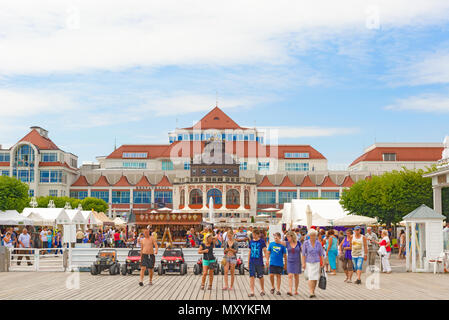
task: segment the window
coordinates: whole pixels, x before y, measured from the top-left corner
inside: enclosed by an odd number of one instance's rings
[[[185,190],[183,190],[185,189],[181,190],[180,197],[180,204],[181,206],[185,206]]]
[[[201,169],[201,174],[205,175],[206,173],[206,169]]]
[[[81,200],[86,199],[88,195],[88,191],[70,191],[70,196],[71,198],[75,198]]]
[[[115,204],[129,204],[130,202],[130,192],[128,191],[112,191],[112,203]]]
[[[240,170],[245,171],[247,170],[247,162],[244,162],[240,163]]]
[[[28,191],[29,197],[34,197],[34,190],[33,189],[29,189]]]
[[[28,183],[30,182],[34,182],[34,170],[32,169],[30,170],[18,170],[17,173],[17,179],[21,181],[22,182]]]
[[[285,163],[285,170],[288,171],[309,171],[309,163]]]
[[[74,168],[77,168],[77,159],[72,159],[74,158],[70,159],[71,166]]]
[[[10,162],[10,155],[11,154],[2,152],[1,154],[0,152],[0,162]]]
[[[249,137],[250,141],[254,141],[255,137],[255,135],[254,134],[250,134]]]
[[[162,204],[160,205],[171,204],[172,202],[172,191],[155,191],[155,203]]]
[[[62,183],[62,171],[58,170],[40,170],[40,183]]]
[[[49,196],[57,197],[58,195],[58,191],[56,190],[49,190]]]
[[[258,165],[258,170],[260,171],[265,170],[269,170],[270,167],[270,163],[268,162],[259,162]]]
[[[245,190],[244,194],[244,198],[245,206],[249,206],[250,204],[250,200],[249,191],[247,190]]]
[[[383,153],[383,161],[396,161],[396,154],[394,153]]]
[[[122,158],[146,158],[148,157],[148,153],[122,153]]]
[[[280,191],[279,194],[279,203],[283,204],[284,203],[288,203],[292,201],[292,200],[297,198],[297,192],[295,191],[290,191],[286,192]]]
[[[229,173],[229,169],[223,169],[223,175],[227,175]]]
[[[9,170],[2,170],[1,175],[4,176],[9,176]]]
[[[232,189],[226,192],[226,201],[227,205],[240,205],[240,193],[236,189]]]
[[[151,191],[134,191],[133,194],[133,202],[137,204],[147,204],[151,203]]]
[[[34,162],[35,158],[34,152],[33,148],[28,145],[23,145],[17,149],[15,156],[15,161],[17,161],[17,165],[20,166],[28,166],[30,162]]]
[[[264,191],[266,192],[259,191],[258,194],[258,200],[257,198],[258,204],[276,204],[276,192],[272,191],[268,192]]]
[[[218,170],[216,169],[212,169],[212,174],[217,174]]]
[[[195,205],[202,205],[203,203],[203,196],[202,191],[198,189],[195,189],[190,192],[190,204]]]
[[[91,191],[91,196],[95,198],[104,200],[107,203],[109,203],[109,191]]]
[[[329,191],[322,191],[321,193],[321,197],[325,199],[339,199],[339,192]]]
[[[305,199],[318,198],[318,191],[301,191],[300,194],[300,199]]]
[[[305,152],[307,153],[284,153],[284,157],[287,158],[309,158],[309,153]]]
[[[41,160],[43,162],[56,162],[58,161],[58,157],[57,153],[42,153]]]
[[[185,162],[184,165],[184,170],[190,170],[190,162]]]
[[[214,205],[215,204],[222,204],[222,194],[220,190],[216,189],[212,189],[207,192],[207,203],[209,203],[209,199],[212,197]]]
[[[124,168],[137,169],[145,169],[147,168],[147,164],[144,162],[123,162],[122,165]]]
[[[173,170],[173,165],[172,161],[168,160],[163,160],[162,163],[162,170],[166,171]]]

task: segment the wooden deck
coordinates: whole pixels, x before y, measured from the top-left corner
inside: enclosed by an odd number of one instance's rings
[[[0,273],[0,299],[41,299],[45,300],[62,299],[93,300],[99,299],[130,300],[248,300],[249,286],[249,278],[247,274],[243,276],[237,275],[234,291],[223,291],[223,275],[215,276],[213,290],[200,291],[200,276],[195,276],[190,270],[187,276],[174,275],[154,276],[152,287],[147,284],[149,278],[145,277],[145,287],[138,287],[138,275],[125,276],[104,274],[97,276],[93,276],[86,272],[78,273],[50,272],[16,272]],[[431,299],[449,299],[449,274],[428,274],[394,273],[380,275],[380,290],[370,290],[364,285],[347,284],[343,282],[344,277],[341,273],[336,276],[329,276],[327,290],[317,289],[317,300],[352,299],[382,300],[389,299],[416,299],[420,300]],[[258,293],[260,289],[257,281],[256,290],[256,298],[250,299],[271,300],[285,299],[290,300],[300,300],[309,299],[307,293],[307,285],[302,274],[300,280],[300,295],[295,297],[286,296],[288,281],[287,277],[283,275],[282,284],[282,296],[273,295],[269,293],[270,286],[268,276],[265,277],[265,290],[268,294],[262,298]],[[73,288],[75,284],[79,274],[79,289],[69,289],[65,286],[68,278]],[[361,280],[365,283],[365,274]]]

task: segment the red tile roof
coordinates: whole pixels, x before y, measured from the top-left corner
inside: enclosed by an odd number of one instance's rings
[[[83,186],[81,187],[89,186],[89,184],[85,176],[84,175],[80,175],[79,178],[70,186]]]
[[[274,186],[270,181],[267,176],[264,176],[263,180],[261,182],[258,186],[259,187],[274,187]]]
[[[168,177],[164,175],[163,177],[156,186],[161,187],[165,187],[172,186],[172,185],[168,179]]]
[[[346,176],[344,180],[341,185],[343,187],[351,187],[354,183],[353,179],[349,176]]]
[[[444,148],[442,147],[375,147],[375,148],[363,154],[351,163],[350,167],[360,162],[369,161],[383,161],[382,153],[396,153],[396,161],[411,161],[409,162],[418,161],[437,161],[441,159],[442,152]]]
[[[51,139],[43,137],[39,133],[36,129],[32,129],[26,136],[22,138],[19,142],[25,141],[29,142],[37,147],[42,150],[59,150],[59,148],[55,145]]]
[[[91,186],[105,187],[109,187],[110,185],[110,184],[105,176],[101,175],[97,181],[98,182],[96,182]]]
[[[315,187],[318,186],[314,183],[312,181],[308,175],[303,179],[303,180],[300,186],[303,187]]]
[[[320,186],[323,187],[338,187],[338,185],[337,185],[331,180],[329,176],[326,176]]]
[[[279,185],[282,187],[296,187],[296,185],[292,182],[288,176],[285,176],[281,184]]]
[[[120,186],[121,187],[127,187],[132,186],[129,182],[126,176],[122,175],[121,178],[112,186],[116,187]]]
[[[305,152],[309,153],[309,159],[326,159],[322,154],[309,145],[287,145],[271,146],[263,145],[255,141],[225,141],[225,152],[243,158],[270,157],[280,159],[285,159],[285,152]],[[123,153],[139,152],[148,154],[146,159],[150,159],[178,157],[193,158],[193,156],[204,152],[205,145],[205,141],[177,141],[169,145],[123,145],[106,157],[109,159],[128,159],[121,157]]]
[[[219,108],[216,107],[203,117],[200,121],[196,123],[193,127],[183,128],[187,130],[196,129],[203,129],[201,130],[210,129],[246,129],[241,127],[235,122]]]
[[[147,187],[151,186],[151,185],[148,179],[144,174],[141,179],[139,181],[135,186],[140,187]]]

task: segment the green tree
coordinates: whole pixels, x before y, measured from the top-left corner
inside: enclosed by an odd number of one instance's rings
[[[99,199],[91,197],[87,197],[81,201],[82,206],[84,210],[94,210],[97,212],[107,212],[108,208],[108,204],[102,199]]]
[[[16,210],[21,213],[28,204],[29,199],[28,194],[28,185],[22,182],[15,178],[4,176],[0,176],[0,211],[11,210]]]
[[[81,202],[81,200],[74,198],[66,197],[62,197],[47,196],[43,197],[38,197],[37,199],[38,207],[43,208],[49,207],[48,206],[49,200],[53,200],[56,208],[64,208],[66,203],[69,202],[72,208],[74,209],[78,207],[78,206]]]
[[[408,170],[404,168],[400,171],[394,171],[385,173],[380,176],[374,176],[368,180],[361,180],[356,183],[349,189],[343,192],[340,202],[345,210],[353,214],[379,218],[380,222],[386,223],[387,225],[400,222],[404,216],[422,204],[433,207],[431,179],[422,177],[424,170]]]

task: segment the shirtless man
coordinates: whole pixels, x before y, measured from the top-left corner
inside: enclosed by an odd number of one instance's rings
[[[155,260],[155,256],[158,252],[158,248],[157,241],[152,235],[150,238],[150,233],[147,228],[144,232],[144,238],[140,241],[141,247],[141,263],[140,280],[139,285],[143,287],[143,280],[146,268],[150,269],[149,270],[149,284],[152,285],[152,281],[154,270]]]

